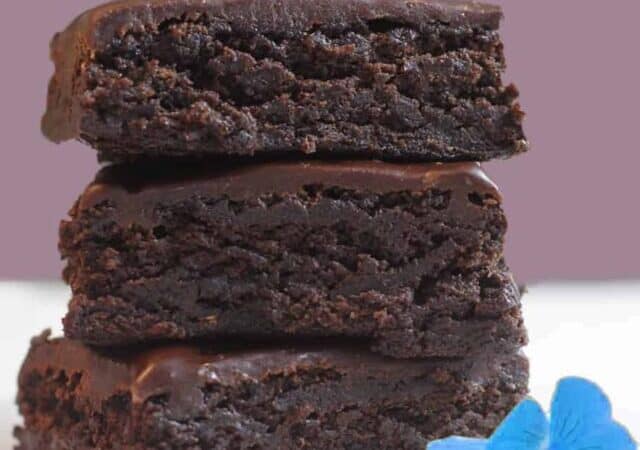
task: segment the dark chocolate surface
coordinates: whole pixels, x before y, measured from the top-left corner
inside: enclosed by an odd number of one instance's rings
[[[77,372],[85,374],[80,390],[97,408],[111,396],[130,391],[134,404],[142,404],[153,397],[169,395],[173,411],[181,411],[187,414],[194,402],[195,391],[199,391],[207,385],[235,386],[251,380],[257,382],[277,373],[293,373],[302,368],[330,365],[363,378],[372,377],[395,378],[401,373],[404,378],[409,379],[432,368],[436,370],[439,364],[464,367],[464,363],[442,360],[396,360],[377,355],[368,351],[367,347],[353,342],[348,339],[303,344],[257,344],[257,348],[248,346],[231,346],[214,342],[190,345],[178,345],[158,346],[130,351],[93,350],[76,341],[65,339],[48,340],[46,333],[35,340],[22,372],[45,372],[50,368],[58,368],[72,373]],[[494,354],[481,354],[467,365],[469,378],[480,381],[491,375],[492,366],[501,358]]]
[[[415,1],[373,0],[321,0],[315,1],[293,0],[121,0],[109,2],[90,10],[76,18],[66,32],[70,35],[79,35],[88,47],[101,47],[109,44],[114,36],[123,36],[132,31],[153,27],[169,19],[182,16],[197,16],[203,14],[223,17],[236,27],[247,31],[258,29],[266,33],[294,34],[318,24],[347,25],[360,20],[390,19],[409,24],[418,28],[432,21],[444,22],[454,26],[463,25],[484,26],[497,30],[503,13],[499,6],[471,0],[419,0]],[[61,51],[73,51],[78,49],[63,47]],[[62,39],[67,35],[61,35],[56,39]]]
[[[95,147],[103,161],[131,161],[146,158],[201,158],[205,156],[308,154],[335,155],[393,160],[451,161],[505,158],[529,149],[522,128],[523,114],[517,102],[517,88],[503,85],[504,55],[497,29],[501,13],[500,8],[474,2],[440,1],[337,0],[303,1],[298,0],[158,1],[113,2],[85,13],[52,41],[52,56],[57,69],[50,83],[48,109],[43,121],[43,132],[54,142],[77,138]]]
[[[473,1],[455,0],[420,0],[415,2],[384,0],[321,0],[315,1],[293,0],[177,0],[125,0],[110,2],[90,10],[76,18],[65,31],[56,35],[51,44],[51,54],[54,62],[85,60],[93,52],[110,44],[114,37],[141,30],[157,28],[160,24],[177,17],[197,17],[204,14],[223,18],[239,30],[295,35],[318,24],[327,23],[338,28],[347,27],[355,21],[383,19],[396,20],[419,28],[424,23],[439,21],[459,25],[486,26],[496,30],[503,15],[500,7]],[[44,117],[43,128],[46,135],[57,142],[78,137],[79,131],[72,127],[81,125],[76,117],[80,113],[78,99],[65,98],[61,111],[52,110]],[[75,66],[66,64],[53,82],[56,88],[65,88],[64,83],[73,84]],[[70,112],[62,109],[70,107]]]
[[[169,171],[109,168],[89,187],[61,227],[61,251],[68,264],[64,274],[74,293],[65,324],[67,336],[100,346],[125,345],[134,342],[228,336],[353,336],[368,340],[373,349],[395,357],[466,356],[486,347],[517,348],[526,340],[519,312],[519,293],[507,268],[501,262],[506,223],[498,190],[477,164],[397,164],[368,161],[319,162],[315,161],[239,165],[232,168],[203,167],[194,171],[170,166]]]
[[[25,420],[24,427],[16,430],[20,450],[88,449],[123,450],[226,450],[233,449],[272,450],[345,450],[378,448],[382,450],[419,450],[431,440],[455,433],[467,436],[487,436],[525,393],[528,373],[527,359],[518,354],[483,354],[473,359],[396,361],[374,355],[358,345],[346,342],[267,345],[242,351],[233,351],[215,344],[130,350],[120,355],[94,351],[70,340],[48,340],[45,335],[36,339],[20,373],[18,403]]]
[[[502,198],[497,187],[477,163],[421,164],[399,164],[376,161],[354,161],[273,162],[261,164],[241,164],[229,167],[182,165],[157,165],[150,167],[113,166],[103,169],[81,197],[77,207],[79,211],[90,209],[103,202],[110,202],[115,208],[118,215],[136,221],[144,221],[144,215],[149,213],[156,204],[183,200],[192,196],[225,197],[234,200],[248,200],[267,194],[296,194],[306,186],[327,186],[379,194],[398,192],[424,192],[430,190],[450,191],[462,198],[472,192],[482,196],[487,195],[501,202]]]
[[[133,403],[139,405],[154,397],[168,395],[172,411],[187,416],[205,385],[235,386],[251,380],[256,382],[277,373],[294,372],[300,368],[329,363],[339,366],[343,370],[363,375],[390,376],[401,368],[408,370],[426,367],[427,362],[414,362],[402,363],[370,353],[366,347],[345,339],[342,345],[336,347],[337,341],[310,343],[234,345],[213,342],[189,345],[170,344],[166,346],[135,347],[131,350],[93,350],[77,341],[62,339],[49,340],[47,332],[34,340],[31,352],[23,368],[23,373],[44,372],[51,368],[84,374],[78,393],[89,399],[97,410],[111,396],[124,393],[130,393]],[[482,358],[474,368],[474,376],[483,377],[486,364],[491,360]]]

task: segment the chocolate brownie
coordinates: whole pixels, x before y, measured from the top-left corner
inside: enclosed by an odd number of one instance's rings
[[[56,68],[49,90],[48,109],[43,121],[43,132],[54,141],[78,138],[96,147],[102,160],[119,161],[158,157],[191,157],[207,155],[302,154],[311,153],[423,161],[484,160],[517,154],[529,148],[522,129],[523,114],[517,102],[517,88],[502,83],[501,75],[505,67],[503,45],[497,31],[502,14],[499,7],[457,0],[131,0],[113,2],[85,13],[54,38],[51,51]]]
[[[130,166],[106,168],[80,198],[61,228],[61,250],[68,264],[64,274],[74,293],[65,325],[67,336],[102,346],[148,341],[238,335],[255,337],[344,335],[367,338],[375,350],[397,357],[462,356],[492,345],[511,348],[522,346],[525,336],[520,315],[518,289],[501,259],[506,222],[497,189],[475,163],[404,165],[369,161],[311,162],[242,164],[231,167]]]
[[[449,435],[487,436],[526,392],[528,367],[526,359],[519,354],[488,354],[469,360],[394,360],[374,355],[357,345],[324,343],[277,346],[239,350],[210,347],[166,347],[121,354],[92,350],[72,340],[47,340],[45,336],[35,340],[20,374],[18,404],[25,419],[24,428],[16,430],[20,450],[87,449],[221,450],[242,449],[263,450],[340,449],[423,450],[429,440]]]

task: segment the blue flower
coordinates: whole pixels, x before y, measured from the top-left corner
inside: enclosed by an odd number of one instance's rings
[[[627,429],[612,419],[612,410],[608,398],[598,386],[587,380],[579,378],[565,378],[558,383],[551,407],[551,419],[549,420],[539,404],[531,399],[525,400],[517,406],[488,440],[454,437],[432,442],[427,446],[427,450],[636,450],[637,446]]]

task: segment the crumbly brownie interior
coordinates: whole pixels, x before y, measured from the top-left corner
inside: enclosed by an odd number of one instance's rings
[[[296,360],[286,359],[283,367],[256,372],[257,359],[239,357],[227,363],[222,356],[199,371],[210,382],[195,385],[178,403],[172,400],[177,387],[152,386],[156,394],[141,399],[137,393],[148,378],[137,378],[130,387],[124,379],[117,379],[117,388],[103,388],[99,399],[94,392],[96,383],[110,384],[108,378],[127,369],[98,359],[95,367],[76,367],[36,361],[30,356],[20,377],[19,405],[25,420],[24,428],[16,430],[20,450],[85,449],[163,449],[167,450],[300,449],[423,449],[429,440],[449,435],[487,436],[526,392],[527,361],[519,356],[492,356],[489,362],[416,361],[408,363],[366,358],[366,362],[348,350],[327,349],[320,358],[308,350]],[[191,383],[185,376],[191,368],[185,368],[177,358],[170,367],[180,382]],[[141,367],[153,377],[154,365]],[[84,352],[81,348],[71,348],[76,358]],[[57,348],[45,348],[49,355],[57,354]],[[263,357],[277,360],[281,356],[267,354]],[[403,371],[393,367],[403,364]]]
[[[167,19],[152,29],[136,30],[114,38],[106,47],[97,49],[93,60],[86,62],[86,89],[82,96],[82,107],[87,109],[80,127],[83,139],[99,149],[102,160],[129,160],[141,156],[189,156],[215,153],[242,154],[291,152],[363,155],[391,159],[450,160],[482,160],[508,156],[528,148],[521,128],[522,114],[515,101],[518,94],[514,86],[503,86],[500,73],[504,70],[503,47],[497,31],[486,26],[452,25],[435,21],[418,27],[393,18],[319,24],[311,29],[264,33],[235,27],[231,21],[205,14]]]
[[[203,195],[196,187],[191,195],[166,200],[161,187],[151,203],[132,208],[154,218],[149,221],[131,211],[122,217],[128,195],[116,206],[110,198],[85,208],[82,197],[61,229],[61,250],[68,264],[64,275],[75,293],[65,325],[69,335],[101,346],[153,339],[178,339],[240,333],[258,336],[279,334],[348,335],[372,338],[376,349],[400,357],[427,356],[457,356],[494,340],[519,345],[523,341],[518,290],[501,259],[506,220],[496,196],[471,189],[462,182],[460,189],[385,193],[309,184],[294,192],[263,194],[241,200],[223,195]],[[276,174],[285,169],[266,169]]]

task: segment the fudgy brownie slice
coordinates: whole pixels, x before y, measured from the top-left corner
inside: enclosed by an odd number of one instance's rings
[[[61,229],[61,250],[68,263],[64,274],[74,293],[65,325],[67,336],[97,345],[117,345],[155,340],[236,335],[257,337],[274,336],[355,336],[369,339],[375,350],[397,357],[462,356],[490,346],[520,348],[525,338],[519,310],[519,292],[501,259],[506,222],[497,189],[475,163],[403,165],[371,161],[341,162],[277,162],[220,168],[175,166],[111,167],[102,172],[79,200]]]
[[[57,68],[50,84],[48,107],[42,126],[46,135],[55,142],[79,137],[99,150],[101,160],[119,161],[161,156],[244,155],[284,153],[345,154],[386,159],[433,161],[470,160],[478,161],[517,154],[529,148],[522,129],[523,114],[516,102],[518,93],[513,85],[505,86],[500,78],[505,67],[502,43],[498,33],[501,10],[496,6],[456,0],[206,0],[134,0],[114,2],[85,13],[52,40],[52,58]]]
[[[450,435],[487,436],[527,391],[528,367],[526,359],[519,354],[487,354],[464,360],[395,360],[377,356],[358,346],[328,344],[306,344],[235,350],[206,347],[167,347],[121,354],[91,350],[72,340],[47,340],[46,336],[35,340],[20,374],[18,403],[25,420],[24,427],[16,430],[20,450],[87,449],[219,450],[242,449],[263,450],[340,449],[423,450],[428,441]]]

